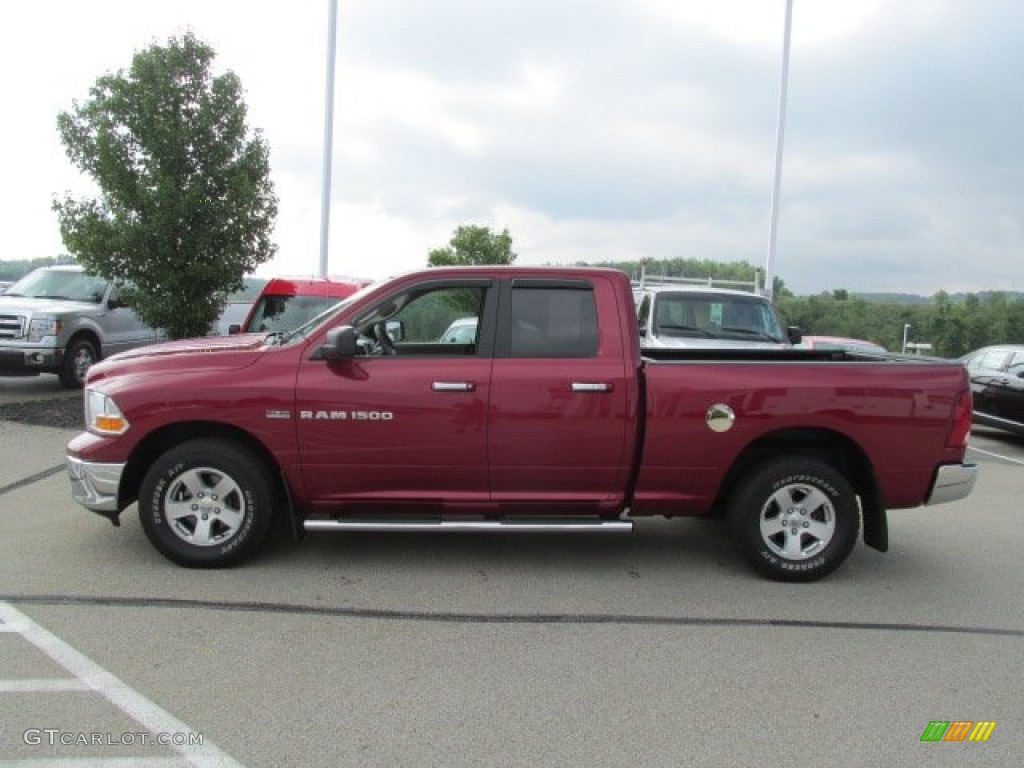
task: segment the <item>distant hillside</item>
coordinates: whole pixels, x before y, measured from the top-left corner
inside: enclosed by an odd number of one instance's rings
[[[851,295],[869,302],[895,304],[905,304],[909,305],[930,303],[934,297],[900,293],[862,293],[858,292]],[[962,293],[948,294],[953,302],[964,301],[970,294],[983,302],[993,295],[1001,294],[1008,300],[1012,301],[1024,299],[1024,292],[1008,291],[984,291],[972,294]]]

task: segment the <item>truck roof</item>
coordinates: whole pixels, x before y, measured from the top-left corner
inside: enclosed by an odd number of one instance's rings
[[[362,287],[369,284],[370,280],[361,278],[334,276],[277,276],[269,279],[262,289],[261,294],[336,296],[343,298]]]

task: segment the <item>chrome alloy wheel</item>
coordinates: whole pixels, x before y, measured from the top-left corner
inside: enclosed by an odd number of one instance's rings
[[[195,546],[208,547],[222,544],[233,537],[239,530],[244,521],[246,512],[245,497],[238,483],[222,471],[208,467],[195,467],[185,471],[171,480],[165,497],[164,512],[170,530],[181,539]]]
[[[96,362],[94,354],[89,346],[78,346],[74,353],[72,365],[75,377],[79,383],[84,383],[89,369]]]
[[[836,512],[830,498],[815,486],[801,484],[790,484],[782,487],[770,496],[760,512],[760,532],[766,546],[777,555],[791,561],[808,560],[829,545],[836,531]]]

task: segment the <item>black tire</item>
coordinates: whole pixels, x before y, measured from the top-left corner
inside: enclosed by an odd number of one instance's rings
[[[89,340],[82,338],[76,338],[71,341],[65,351],[62,360],[60,369],[58,374],[63,387],[70,389],[81,389],[84,384],[88,370],[99,358],[95,347]]]
[[[244,446],[226,440],[201,438],[188,441],[169,450],[155,461],[143,479],[138,503],[141,524],[148,538],[160,553],[178,565],[197,568],[217,568],[237,565],[252,556],[264,541],[273,517],[271,490],[266,480],[267,468]]]
[[[849,482],[831,465],[810,457],[792,456],[773,460],[757,466],[739,485],[726,511],[735,544],[754,569],[770,579],[792,582],[810,582],[826,576],[842,564],[855,546],[860,524],[858,500]]]

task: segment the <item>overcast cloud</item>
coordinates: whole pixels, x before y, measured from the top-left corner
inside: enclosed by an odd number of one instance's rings
[[[380,277],[424,265],[429,249],[444,245],[460,223],[510,229],[521,264],[680,257],[765,263],[768,245],[785,0],[341,0],[329,267],[332,273]],[[775,272],[798,295],[834,289],[914,292],[1024,290],[1024,171],[1019,144],[1024,137],[1024,5],[1017,0],[794,0],[789,107]],[[56,113],[84,100],[98,75],[129,67],[133,52],[190,28],[217,51],[216,69],[235,71],[246,90],[250,126],[262,130],[271,148],[272,177],[281,203],[275,236],[280,255],[259,273],[311,273],[318,270],[327,0],[257,3],[211,0],[154,4],[111,0],[5,4],[0,62],[7,80],[1,134],[5,170],[0,202],[5,237],[0,259],[31,258],[64,252],[50,204],[55,194],[92,191],[65,157],[56,129]]]

